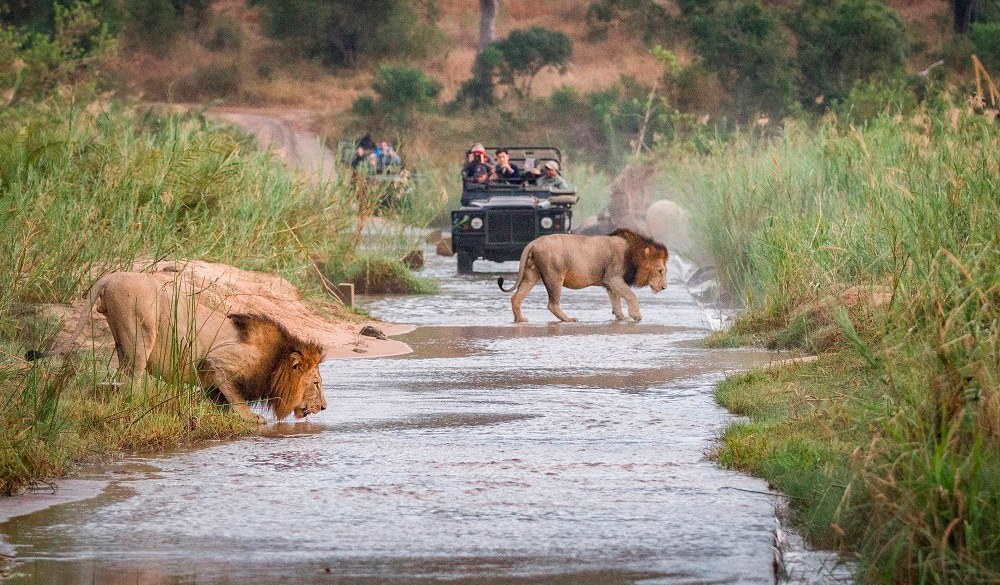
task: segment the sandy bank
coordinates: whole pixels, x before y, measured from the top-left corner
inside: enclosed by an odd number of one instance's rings
[[[164,261],[152,263],[139,261],[133,265],[132,270],[150,273],[174,274],[178,278],[190,279],[198,293],[200,302],[227,313],[262,313],[275,319],[299,337],[315,340],[325,346],[328,359],[338,359],[380,357],[409,353],[411,349],[407,344],[390,338],[384,340],[360,335],[361,329],[367,325],[375,326],[390,337],[411,331],[412,327],[365,320],[336,306],[332,300],[327,306],[314,306],[306,303],[297,288],[284,279],[273,275],[243,270],[228,265],[197,261]],[[93,311],[91,327],[86,327],[84,336],[76,341],[83,348],[90,345],[109,349],[114,346],[105,318]],[[62,329],[56,340],[56,346],[75,328],[77,318],[86,305],[86,299],[81,299],[72,306],[63,319]]]

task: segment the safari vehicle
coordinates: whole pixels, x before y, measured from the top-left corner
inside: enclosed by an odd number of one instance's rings
[[[539,236],[557,233],[569,233],[572,225],[572,207],[577,201],[576,189],[555,190],[520,182],[493,181],[485,183],[476,183],[464,177],[460,209],[451,211],[452,227],[452,244],[457,256],[457,267],[460,274],[472,274],[474,261],[480,258],[497,262],[518,260],[525,246]],[[562,169],[562,157],[559,148],[522,146],[506,148],[510,157],[510,162],[526,173],[532,169],[542,168],[547,161],[555,161]],[[494,161],[498,147],[487,147],[487,156]]]
[[[337,159],[344,173],[351,177],[351,185],[356,189],[360,188],[363,181],[365,191],[378,198],[377,203],[377,209],[401,209],[410,205],[417,181],[417,175],[410,170],[403,164],[385,168],[376,168],[366,167],[369,172],[363,172],[351,167],[360,142],[348,141],[339,141],[337,145]],[[366,149],[366,153],[370,154],[373,149]]]

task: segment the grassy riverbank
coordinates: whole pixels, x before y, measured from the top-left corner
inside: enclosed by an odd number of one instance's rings
[[[756,339],[772,347],[798,347],[822,356],[815,362],[736,377],[719,387],[718,401],[749,420],[726,431],[719,460],[762,476],[790,496],[795,519],[814,542],[856,555],[866,582],[996,582],[1000,575],[1000,331],[1000,126],[986,117],[942,103],[902,114],[886,114],[856,125],[829,117],[815,129],[789,123],[779,139],[740,138],[705,156],[672,152],[665,155],[672,184],[683,190],[728,287],[742,295],[747,307],[731,335]]]
[[[146,260],[190,258],[224,263],[283,276],[314,300],[325,299],[316,264],[344,273],[361,256],[356,253],[359,218],[352,191],[342,184],[314,184],[290,172],[240,133],[195,114],[164,115],[112,101],[51,98],[0,111],[0,232],[6,235],[0,245],[0,360],[0,495],[15,493],[30,482],[60,476],[77,461],[103,458],[118,452],[158,449],[203,439],[229,437],[253,431],[233,416],[206,401],[197,389],[145,381],[137,388],[108,389],[110,351],[84,352],[77,360],[24,362],[25,350],[48,346],[65,314],[58,308],[80,297],[96,276]],[[392,258],[397,250],[376,250]]]

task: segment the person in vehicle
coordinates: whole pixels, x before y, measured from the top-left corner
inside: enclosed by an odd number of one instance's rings
[[[533,169],[530,174],[536,176],[532,180],[530,177],[528,181],[539,187],[551,189],[568,189],[569,186],[565,179],[559,174],[559,166],[557,162],[553,160],[548,160],[542,166],[542,170]]]
[[[516,165],[510,162],[509,152],[505,149],[501,149],[496,152],[497,163],[494,169],[495,176],[498,181],[515,183],[520,181],[522,173],[520,168]]]
[[[482,144],[476,143],[470,151],[465,165],[463,169],[463,176],[468,179],[474,179],[479,166],[484,165],[489,166],[489,163],[486,151]]]
[[[366,160],[366,155],[365,148],[361,146],[358,146],[354,157],[352,160],[351,165],[352,169],[357,169],[360,164]]]
[[[478,164],[473,172],[472,183],[485,184],[491,181],[491,166],[484,164]]]
[[[383,142],[383,146],[380,148],[380,152],[376,153],[378,162],[378,169],[381,174],[387,172],[391,173],[394,172],[402,166],[402,161],[398,154],[394,151],[393,147]]]

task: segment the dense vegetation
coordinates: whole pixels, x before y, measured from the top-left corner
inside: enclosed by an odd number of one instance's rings
[[[1000,394],[1000,127],[988,116],[955,107],[944,97],[905,114],[885,113],[857,127],[830,115],[816,127],[788,123],[782,136],[770,139],[742,135],[702,156],[670,151],[668,170],[676,187],[687,191],[702,234],[730,288],[740,292],[747,308],[734,329],[735,334],[756,337],[773,347],[801,348],[824,355],[819,361],[790,370],[777,369],[734,378],[719,388],[719,402],[750,419],[727,430],[720,460],[761,475],[790,496],[797,519],[817,543],[857,550],[865,582],[996,582],[1000,574]]]

